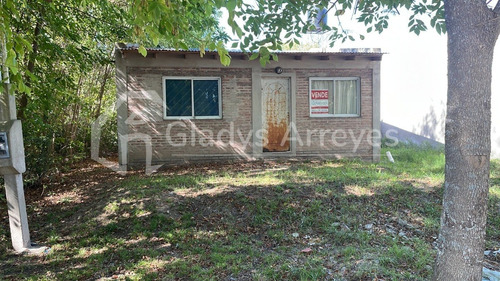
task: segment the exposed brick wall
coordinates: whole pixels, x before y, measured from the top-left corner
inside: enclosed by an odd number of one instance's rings
[[[153,162],[174,162],[183,160],[215,159],[220,158],[235,158],[250,159],[252,155],[252,68],[195,68],[127,67],[129,96],[128,97],[129,134],[143,134],[151,137],[153,156]],[[296,103],[295,124],[302,143],[296,141],[296,155],[303,157],[350,157],[354,156],[371,159],[373,151],[371,144],[372,124],[372,104],[373,100],[372,85],[372,70],[368,68],[360,69],[289,69],[285,71],[295,73]],[[163,92],[162,76],[178,76],[221,77],[222,119],[212,119],[208,120],[196,119],[180,121],[163,119]],[[361,89],[361,117],[309,117],[309,77],[360,77]],[[130,164],[143,162],[145,158],[145,146],[142,140],[130,140],[128,146],[128,160]],[[336,137],[332,139],[332,131],[342,130],[347,134],[343,135],[338,131]],[[229,131],[235,132],[231,143],[229,137]],[[214,132],[213,136],[207,135],[208,131]],[[357,148],[353,140],[360,142]],[[273,69],[266,70],[262,73],[272,72]],[[170,145],[168,140],[179,145]],[[222,134],[220,138],[216,137],[218,133]]]
[[[296,104],[296,125],[298,133],[304,145],[297,144],[297,155],[318,154],[333,154],[346,155],[350,156],[354,155],[365,158],[372,157],[372,149],[371,142],[373,114],[372,109],[372,69],[346,69],[324,70],[296,69]],[[309,106],[309,77],[360,77],[361,91],[361,113],[360,117],[310,117]],[[310,144],[307,143],[308,135],[310,135]],[[359,140],[359,144],[356,148],[356,146]],[[336,131],[335,135],[332,133]]]
[[[129,67],[127,71],[129,88],[132,91],[128,99],[128,106],[129,116],[135,115],[140,121],[129,126],[129,134],[139,133],[151,136],[153,156],[153,162],[175,161],[175,159],[202,159],[208,156],[219,158],[229,157],[250,158],[252,137],[247,135],[252,131],[251,99],[251,69],[233,68],[215,68],[205,69]],[[163,92],[162,76],[221,77],[222,119],[163,120]],[[145,146],[142,140],[131,140],[129,144],[129,163],[144,162],[145,156]],[[234,131],[234,139],[230,138],[230,131]],[[213,132],[213,136],[208,132]]]

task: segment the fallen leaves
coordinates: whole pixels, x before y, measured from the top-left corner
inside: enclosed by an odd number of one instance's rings
[[[301,253],[308,254],[312,253],[314,251],[312,249],[308,247],[309,248],[306,248],[302,250],[301,249]]]

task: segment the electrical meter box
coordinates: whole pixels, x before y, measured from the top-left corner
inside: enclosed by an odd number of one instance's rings
[[[10,121],[0,122],[0,175],[17,174],[21,174],[26,171],[23,139],[22,132],[22,126],[20,120],[12,120]]]

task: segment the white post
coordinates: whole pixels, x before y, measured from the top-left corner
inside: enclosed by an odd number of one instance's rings
[[[31,247],[30,237],[27,217],[25,199],[24,195],[22,174],[16,174],[12,175],[4,175],[5,186],[8,209],[11,237],[13,247],[16,252],[22,252]]]
[[[0,31],[0,99],[0,131],[4,132],[0,147],[3,152],[0,157],[0,175],[4,176],[7,203],[12,244],[15,251],[20,253],[26,251],[30,253],[38,253],[42,252],[47,248],[43,247],[33,248],[31,244],[28,223],[24,193],[22,172],[25,173],[25,158],[21,122],[16,120],[17,116],[15,104],[15,96],[10,94],[9,68],[4,64],[7,58],[6,39],[5,33]]]

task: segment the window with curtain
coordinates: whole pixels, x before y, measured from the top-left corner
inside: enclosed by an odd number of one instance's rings
[[[331,117],[335,116],[344,117],[353,117],[360,116],[360,79],[356,77],[323,78],[315,77],[310,79],[310,117]]]
[[[194,118],[207,119],[221,118],[220,78],[176,77],[164,77],[164,119]]]

